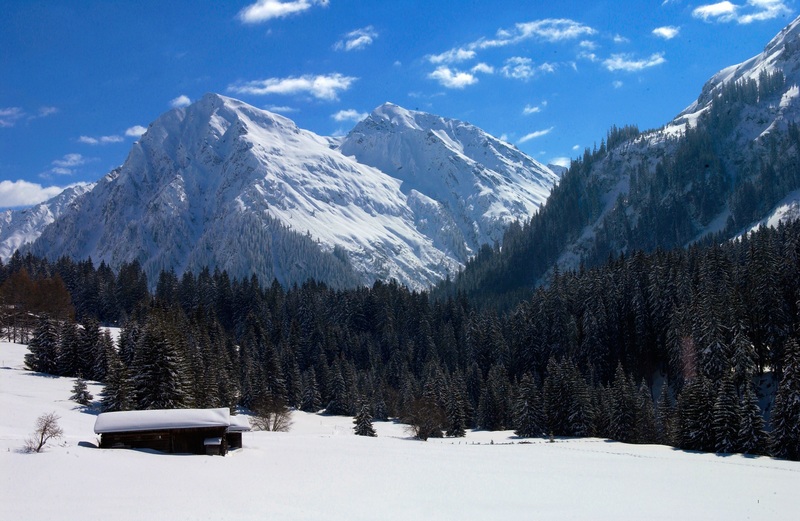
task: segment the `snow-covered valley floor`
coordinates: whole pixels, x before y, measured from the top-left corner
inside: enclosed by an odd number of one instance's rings
[[[265,520],[508,520],[570,519],[581,520],[734,520],[738,519],[793,520],[800,516],[800,463],[770,459],[688,453],[666,447],[629,445],[597,439],[520,442],[511,432],[469,432],[466,438],[423,441],[411,440],[401,424],[375,422],[378,438],[353,436],[351,418],[295,413],[290,433],[249,432],[244,434],[244,448],[223,457],[168,455],[139,451],[98,449],[93,428],[95,417],[68,399],[75,379],[49,377],[22,370],[25,346],[0,342],[0,520],[71,520],[75,519],[152,520]],[[21,450],[41,414],[56,411],[65,436],[36,455]],[[101,386],[89,385],[96,399]]]

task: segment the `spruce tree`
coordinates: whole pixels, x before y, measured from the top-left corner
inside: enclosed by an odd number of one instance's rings
[[[741,399],[740,410],[740,426],[738,436],[738,450],[746,454],[764,454],[767,450],[769,446],[769,436],[765,430],[763,416],[755,393],[751,383],[745,387],[745,392]]]
[[[25,355],[24,360],[27,368],[34,371],[50,374],[58,374],[59,346],[57,329],[54,321],[44,314],[38,320],[33,336],[28,346],[29,353]]]
[[[540,394],[531,376],[526,373],[522,378],[520,382],[518,394],[513,409],[513,418],[515,429],[515,433],[518,437],[525,438],[540,436],[544,435],[544,417],[542,409],[541,398]]]
[[[372,424],[372,417],[369,411],[369,407],[365,403],[361,408],[359,412],[354,419],[355,428],[354,429],[355,434],[359,436],[364,436],[375,437],[376,433]]]
[[[778,387],[773,407],[771,421],[773,428],[772,436],[773,440],[773,453],[778,457],[796,460],[800,460],[800,344],[795,338],[791,338],[785,343],[783,363],[783,374]]]
[[[741,424],[739,412],[739,402],[732,374],[728,374],[722,379],[712,411],[712,428],[715,438],[715,452],[720,453],[732,453],[737,451]]]
[[[188,407],[191,403],[184,359],[178,347],[175,335],[170,333],[169,327],[160,313],[149,318],[142,338],[137,346],[134,361],[134,383],[138,409],[167,409]]]
[[[75,381],[70,399],[80,404],[85,406],[91,404],[89,403],[93,400],[93,396],[88,390],[86,381],[82,378],[78,377]]]

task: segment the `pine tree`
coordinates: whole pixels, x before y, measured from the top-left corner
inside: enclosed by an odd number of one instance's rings
[[[109,364],[104,388],[101,394],[101,408],[103,412],[124,411],[136,409],[135,391],[134,387],[127,368],[124,365],[119,358],[113,358]]]
[[[636,405],[636,409],[634,435],[634,442],[639,443],[658,443],[658,438],[655,409],[650,388],[643,378],[639,388]]]
[[[310,367],[303,375],[303,393],[301,405],[301,410],[307,412],[318,412],[322,407],[322,400],[317,381],[314,369]]]
[[[541,396],[532,378],[529,374],[525,374],[520,381],[518,395],[515,402],[513,410],[513,418],[515,429],[515,433],[518,437],[525,438],[540,436],[544,434],[544,417],[542,409]]]
[[[680,448],[688,450],[709,451],[715,451],[715,436],[713,430],[713,406],[715,398],[714,390],[710,381],[704,375],[699,375],[687,383],[678,398],[678,440]]]
[[[451,381],[449,391],[445,400],[445,412],[447,419],[446,436],[451,437],[464,437],[466,434],[466,399],[464,395],[464,391],[465,385],[462,378],[457,374]]]
[[[732,375],[728,374],[722,379],[712,411],[713,420],[712,427],[715,438],[715,452],[720,453],[732,453],[737,451],[741,424],[739,413],[739,402]]]
[[[361,408],[359,412],[354,419],[355,428],[354,429],[355,434],[359,436],[364,436],[375,437],[376,433],[372,424],[372,417],[369,411],[369,407],[365,403]]]
[[[746,454],[764,454],[769,446],[769,436],[765,430],[763,417],[752,384],[745,386],[745,392],[741,399],[740,411],[741,419],[738,437],[738,450]]]
[[[59,346],[57,329],[54,321],[44,314],[38,320],[33,336],[28,346],[29,353],[26,354],[24,358],[26,367],[31,370],[49,374],[58,374]]]
[[[86,406],[93,400],[93,396],[88,390],[86,381],[78,376],[72,389],[72,394],[69,399],[72,400],[82,405]]]
[[[162,316],[150,316],[143,335],[137,347],[134,362],[134,382],[138,409],[160,409],[183,408],[189,406],[191,402],[184,358],[178,348],[177,341]]]
[[[772,436],[773,442],[773,453],[778,457],[796,460],[800,460],[800,343],[794,338],[790,338],[786,343],[784,350],[783,367],[783,374],[776,393],[771,420],[773,428]]]

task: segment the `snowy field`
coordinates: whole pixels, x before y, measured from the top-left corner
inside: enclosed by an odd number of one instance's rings
[[[800,463],[758,458],[688,453],[661,446],[635,446],[595,439],[520,442],[511,432],[469,432],[466,438],[423,441],[410,440],[402,425],[376,422],[377,439],[352,435],[352,419],[297,413],[290,433],[253,432],[244,434],[244,448],[223,457],[154,454],[144,451],[98,449],[93,427],[96,417],[69,400],[74,379],[48,377],[21,370],[26,347],[0,342],[0,520],[156,520],[421,520],[524,520],[559,519],[590,520],[794,520],[800,517]],[[66,436],[37,455],[20,451],[39,415],[55,411]],[[90,384],[90,391],[97,397],[101,386]]]

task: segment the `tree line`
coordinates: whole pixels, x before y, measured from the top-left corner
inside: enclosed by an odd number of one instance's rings
[[[28,365],[33,370],[105,382],[101,403],[105,410],[187,407],[251,407],[264,400],[293,408],[352,416],[363,411],[374,419],[399,418],[411,423],[419,437],[463,436],[467,428],[516,430],[519,436],[597,436],[635,443],[667,443],[684,449],[726,452],[744,452],[800,459],[800,349],[798,343],[800,252],[800,222],[760,230],[732,241],[613,257],[600,267],[555,274],[552,281],[507,312],[498,312],[460,294],[439,299],[389,281],[349,290],[334,289],[311,280],[301,286],[262,285],[256,277],[231,280],[225,272],[204,270],[199,274],[162,272],[151,295],[144,272],[134,263],[114,274],[101,265],[64,259],[55,262],[19,255],[0,267],[2,295],[13,295],[17,281],[63,280],[74,313],[26,312],[21,302],[2,311],[35,315],[30,333]],[[100,326],[118,320],[122,329],[115,345]]]

